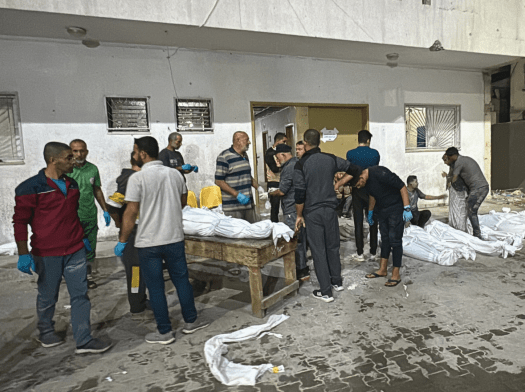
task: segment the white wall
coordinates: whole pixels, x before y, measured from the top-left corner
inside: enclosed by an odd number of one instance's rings
[[[179,50],[171,60],[178,96],[213,98],[215,129],[214,135],[185,135],[181,151],[187,162],[199,165],[199,173],[188,175],[188,188],[195,191],[214,182],[215,157],[223,150],[230,147],[233,133],[240,130],[251,133],[250,101],[276,102],[370,104],[370,130],[374,135],[372,146],[380,151],[383,163],[405,179],[408,174],[418,174],[422,189],[428,194],[444,192],[444,184],[439,172],[444,169],[440,152],[404,153],[404,103],[439,104],[461,104],[461,127],[462,153],[474,157],[483,168],[484,139],[482,74],[468,72],[429,70],[348,63],[301,58],[261,56]],[[1,91],[15,91],[19,94],[25,155],[25,166],[0,166],[0,243],[12,240],[12,220],[15,186],[44,166],[42,151],[45,143],[52,140],[68,142],[74,138],[84,138],[91,153],[88,159],[99,167],[104,191],[119,173],[132,148],[133,137],[106,134],[104,95],[150,96],[150,111],[152,134],[162,145],[167,144],[167,135],[174,130],[174,95],[165,49],[126,48],[102,46],[96,49],[89,49],[77,44],[0,40],[2,59],[0,86]],[[100,236],[116,234],[115,227],[106,229],[99,213]]]

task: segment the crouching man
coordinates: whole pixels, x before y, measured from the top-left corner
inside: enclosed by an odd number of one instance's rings
[[[65,342],[55,331],[53,318],[63,275],[70,295],[72,329],[76,345],[76,353],[100,353],[109,349],[112,344],[92,337],[90,329],[90,313],[91,305],[88,296],[86,249],[91,250],[78,216],[78,210],[80,194],[77,182],[64,174],[73,172],[73,153],[70,147],[64,143],[50,142],[44,147],[44,157],[47,167],[18,186],[15,191],[15,212],[13,217],[15,236],[19,254],[18,269],[26,274],[32,274],[31,269],[38,274],[37,314],[38,320],[37,327],[40,333],[38,340],[45,347],[53,347]],[[28,223],[32,229],[31,243],[32,249],[31,254],[27,247]]]
[[[292,156],[291,147],[285,144],[278,144],[275,149],[276,156],[281,166],[279,189],[270,194],[271,197],[277,196],[281,197],[281,206],[283,211],[285,224],[291,229],[295,231],[297,216],[295,205],[295,193],[293,181],[294,171],[298,158]],[[306,228],[301,226],[297,232],[298,242],[295,254],[296,267],[298,280],[304,281],[310,278],[309,266],[307,266],[306,245]]]

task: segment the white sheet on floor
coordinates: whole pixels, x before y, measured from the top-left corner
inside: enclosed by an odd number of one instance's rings
[[[255,338],[260,334],[270,330],[290,317],[286,315],[271,315],[266,324],[251,326],[231,333],[218,335],[213,337],[207,341],[204,346],[204,353],[206,361],[213,375],[222,383],[229,386],[236,385],[255,385],[258,378],[268,371],[271,371],[274,366],[272,364],[252,365],[243,365],[229,361],[224,355],[228,352],[228,347],[226,343],[238,342]]]
[[[510,209],[504,208],[502,212],[489,211],[489,214],[479,216],[479,220],[480,224],[488,227],[494,231],[512,233],[520,236],[522,239],[525,238],[525,211],[517,212],[510,212]]]
[[[272,236],[275,246],[280,238],[284,238],[288,242],[293,236],[295,232],[282,222],[274,223],[269,220],[260,221],[252,224],[244,220],[226,216],[218,212],[204,208],[198,209],[187,206],[183,210],[183,225],[184,233],[188,235],[207,236],[219,236],[229,238],[260,239],[264,239]]]
[[[413,258],[446,266],[454,265],[460,258],[475,260],[476,256],[474,249],[464,245],[439,240],[423,229],[414,225],[412,225],[405,229],[403,237],[403,254]]]

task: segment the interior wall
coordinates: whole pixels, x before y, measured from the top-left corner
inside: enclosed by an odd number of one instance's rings
[[[67,43],[0,40],[1,65],[0,86],[1,91],[18,92],[23,140],[26,158],[23,165],[12,166],[0,164],[0,244],[13,240],[12,220],[15,188],[21,181],[37,173],[44,165],[42,151],[45,143],[54,140],[66,142],[78,137],[86,140],[90,152],[88,160],[99,166],[104,193],[127,164],[133,144],[134,135],[114,135],[107,132],[104,96],[149,96],[151,135],[157,139],[162,148],[166,146],[169,133],[175,130],[174,97],[187,98],[203,97],[213,99],[214,131],[210,134],[185,133],[181,151],[187,163],[199,165],[199,172],[187,176],[188,188],[198,194],[201,188],[214,183],[216,156],[231,145],[232,135],[238,130],[252,135],[250,102],[285,102],[331,104],[369,104],[369,129],[373,135],[372,144],[381,154],[381,163],[405,179],[410,174],[418,175],[424,193],[439,194],[445,192],[445,184],[441,176],[444,166],[441,160],[442,152],[423,152],[405,153],[404,103],[461,105],[461,153],[472,157],[483,167],[484,150],[483,103],[483,83],[481,73],[382,66],[292,57],[247,55],[179,49],[176,54],[170,51],[175,89],[172,83],[166,50],[161,48],[101,46],[91,50],[78,43]],[[99,210],[100,236],[117,235],[117,229],[112,225],[106,228]],[[304,126],[303,121],[297,124],[298,133]],[[305,119],[303,112],[294,117]]]

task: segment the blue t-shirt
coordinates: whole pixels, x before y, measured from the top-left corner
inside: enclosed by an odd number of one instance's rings
[[[379,165],[380,160],[380,156],[378,151],[367,146],[359,146],[356,148],[348,151],[346,155],[346,159],[351,163],[359,166],[363,169],[366,169],[370,167]]]
[[[52,180],[59,188],[66,197],[67,194],[66,183],[64,179],[56,179],[58,180],[53,179]]]

